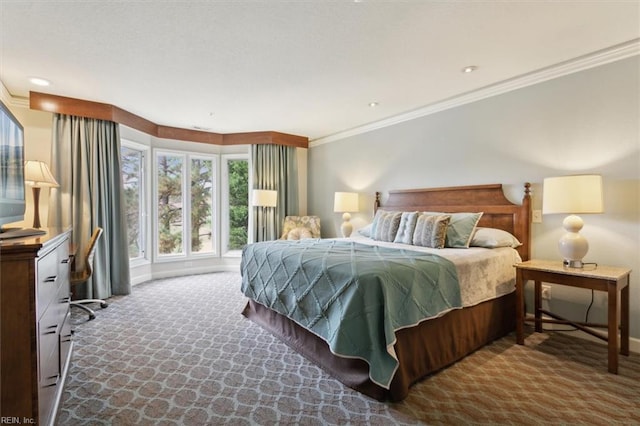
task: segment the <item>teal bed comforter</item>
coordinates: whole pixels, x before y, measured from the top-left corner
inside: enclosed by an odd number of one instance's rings
[[[307,239],[295,241],[280,240],[250,244],[243,248],[241,267],[242,279],[241,290],[249,298],[289,318],[325,340],[334,354],[344,357],[364,359],[369,365],[369,376],[374,383],[388,389],[398,365],[394,349],[395,331],[421,322],[462,306],[456,269],[451,261],[434,254],[366,245],[347,240]]]

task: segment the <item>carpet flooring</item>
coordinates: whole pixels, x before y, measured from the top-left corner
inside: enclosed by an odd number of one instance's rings
[[[240,275],[236,273],[216,273],[157,280],[135,286],[131,295],[111,298],[109,308],[96,310],[97,318],[89,322],[80,310],[73,309],[72,320],[75,333],[74,353],[57,421],[58,425],[322,425],[330,424],[373,425],[500,425],[570,424],[575,425],[640,425],[640,355],[621,356],[619,376],[607,373],[607,351],[604,345],[557,333],[536,334],[527,329],[526,346],[515,345],[515,335],[509,335],[485,347],[452,366],[417,383],[402,403],[381,403],[351,390],[240,314],[246,300],[240,292]]]

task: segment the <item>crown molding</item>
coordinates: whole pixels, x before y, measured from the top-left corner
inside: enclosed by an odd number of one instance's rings
[[[310,141],[309,148],[338,141],[343,139],[404,122],[502,94],[564,76],[635,56],[640,55],[640,38],[570,60],[566,61],[466,93],[405,113]]]
[[[160,125],[113,105],[104,103],[73,98],[37,92],[31,92],[27,103],[30,109],[110,121],[125,125],[153,136],[161,138],[220,145],[257,144],[271,144],[291,146],[302,148],[308,148],[308,138],[301,136],[269,131],[222,134],[211,132]]]
[[[22,97],[18,97],[12,96],[2,82],[0,80],[0,99],[6,104],[13,107],[22,108],[29,108],[29,103],[28,99]]]

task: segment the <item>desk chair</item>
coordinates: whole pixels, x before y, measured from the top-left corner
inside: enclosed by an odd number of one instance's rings
[[[79,271],[73,271],[71,274],[70,281],[71,285],[77,285],[85,283],[92,275],[93,267],[93,262],[97,243],[103,232],[103,228],[97,227],[94,231],[85,254],[85,266],[83,270]],[[98,299],[84,299],[80,300],[72,300],[69,305],[77,307],[85,311],[89,314],[89,320],[93,320],[95,317],[95,312],[84,304],[91,303],[99,303],[102,308],[108,307],[108,305],[104,300]]]

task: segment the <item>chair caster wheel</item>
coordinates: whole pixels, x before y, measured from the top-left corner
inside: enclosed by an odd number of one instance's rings
[[[94,320],[96,318],[94,314],[90,314],[89,317],[89,321],[92,320]]]
[[[102,303],[100,304],[101,308],[107,308],[109,306],[108,303]]]

